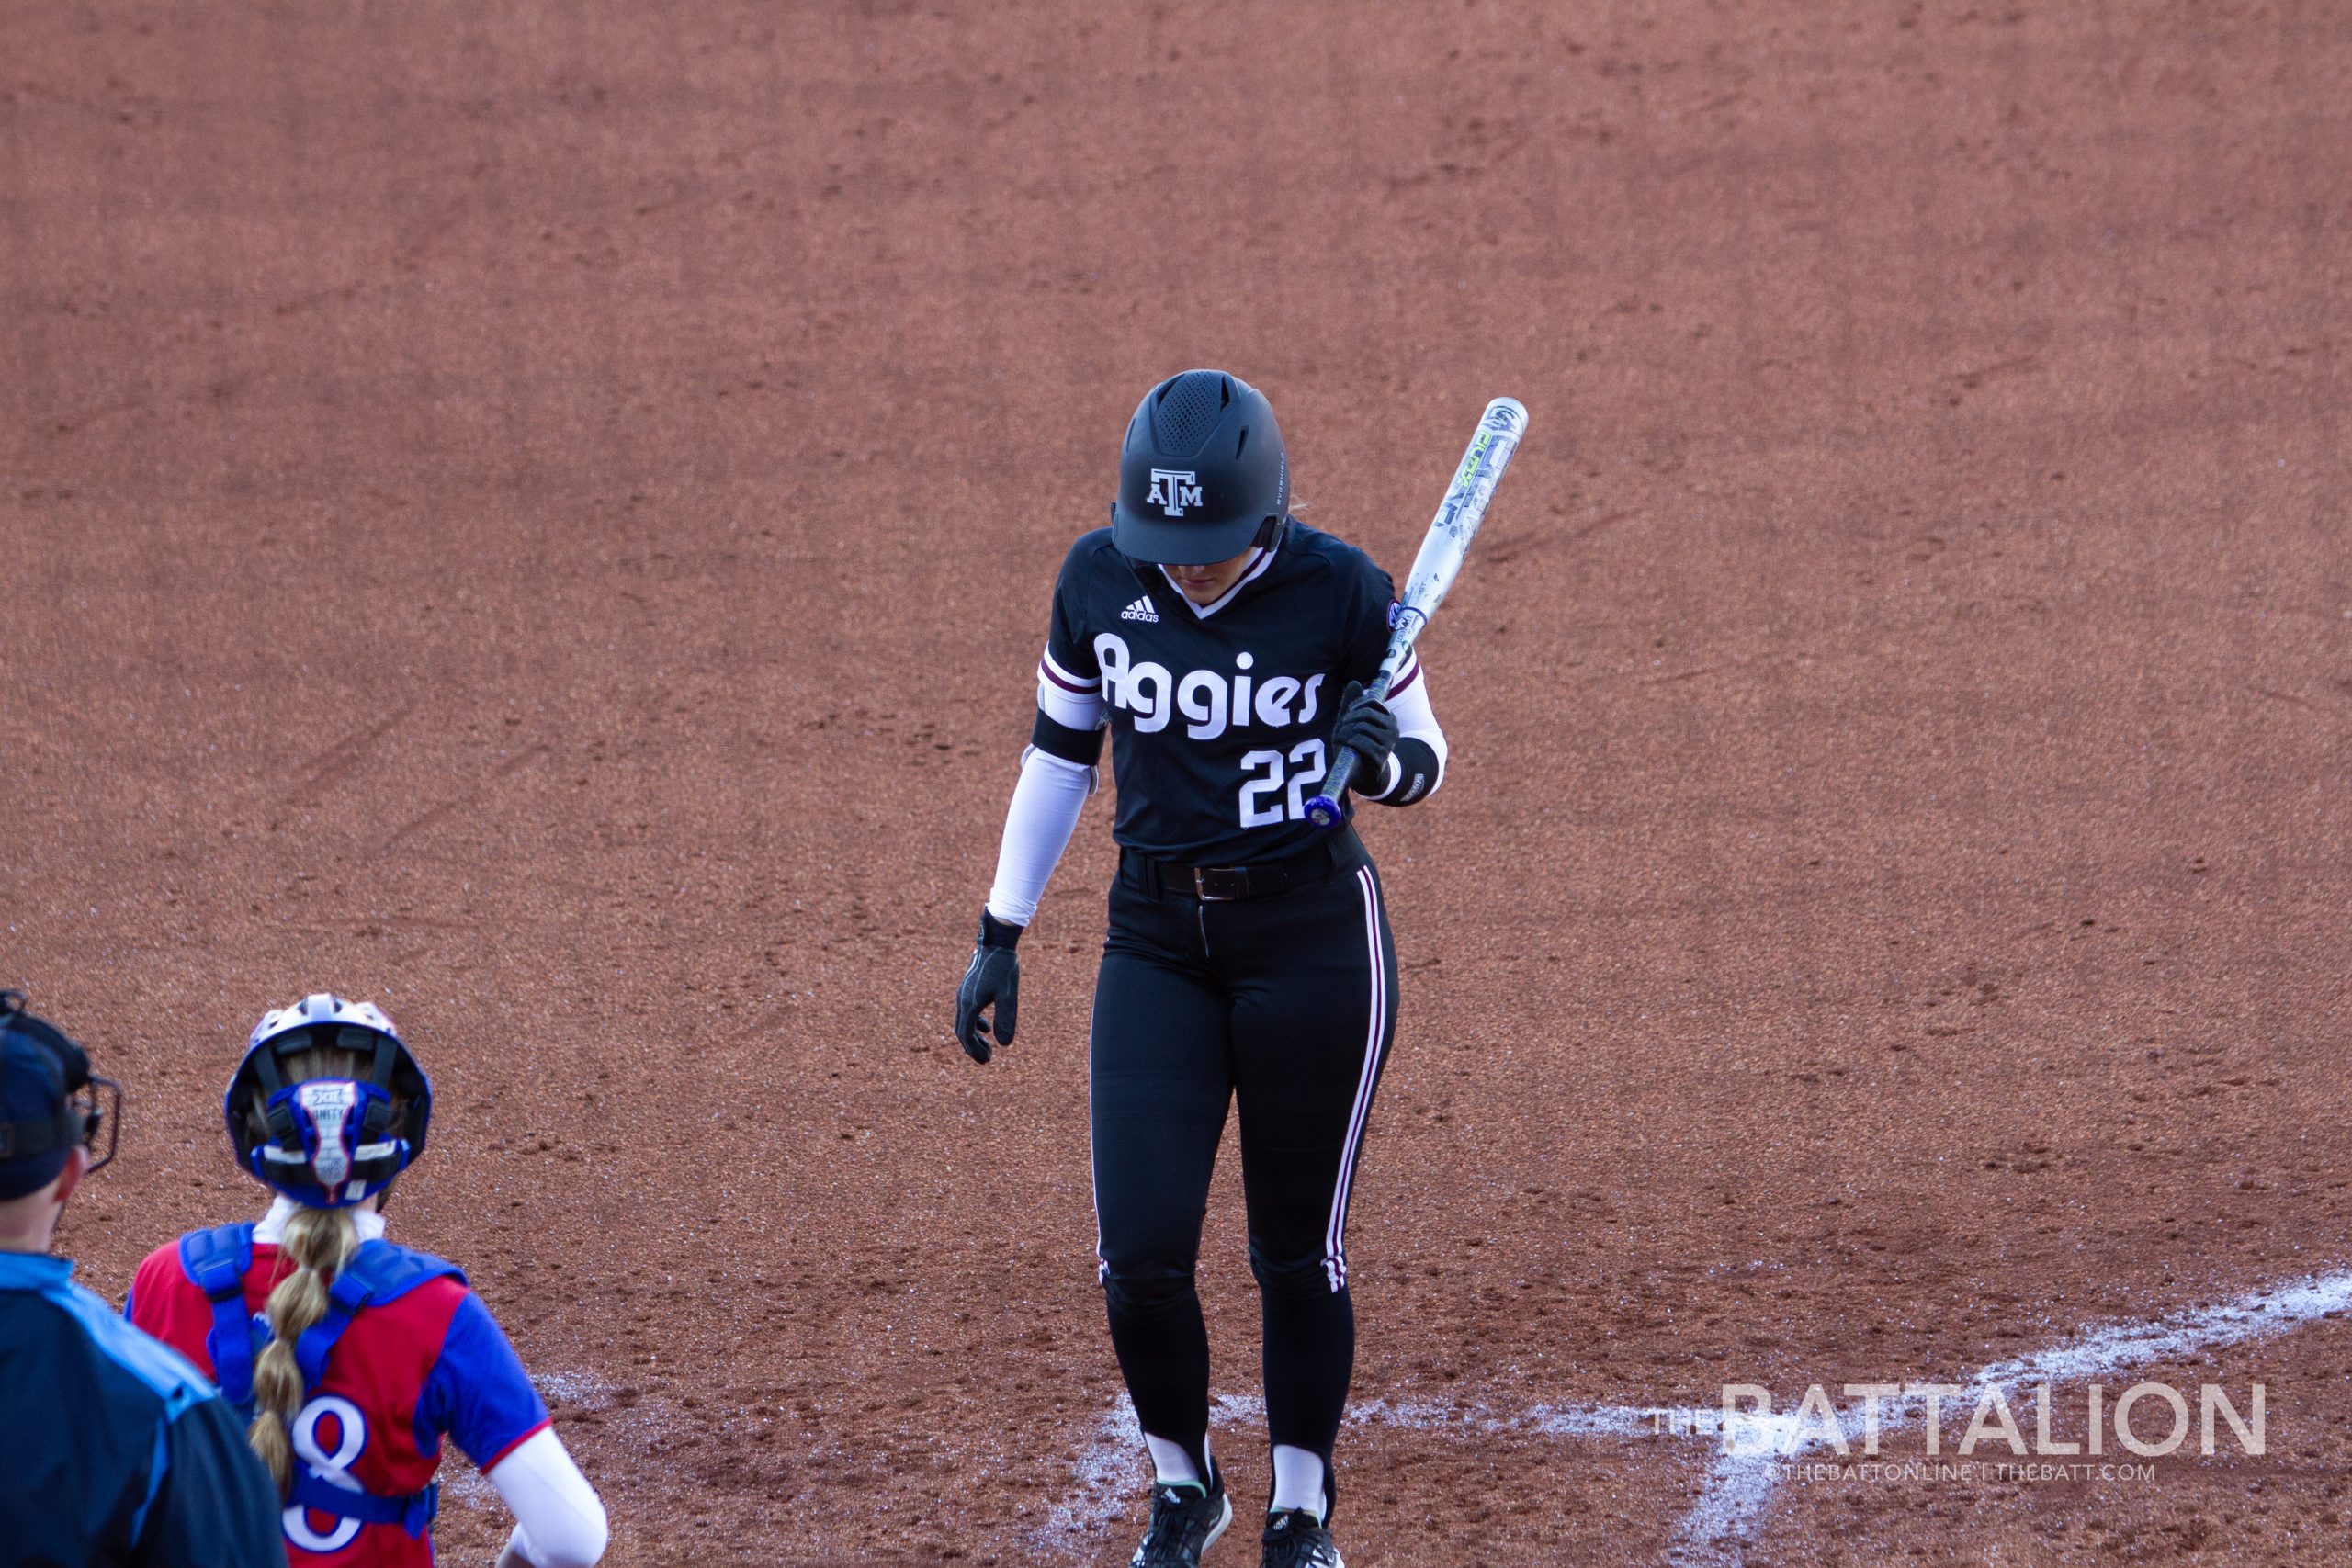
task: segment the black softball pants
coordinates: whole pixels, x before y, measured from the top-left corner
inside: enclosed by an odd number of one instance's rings
[[[1205,1476],[1209,1352],[1194,1275],[1211,1178],[1229,1105],[1238,1104],[1250,1263],[1261,1297],[1265,1396],[1271,1440],[1318,1454],[1333,1492],[1331,1457],[1351,1378],[1355,1340],[1343,1233],[1366,1121],[1394,1032],[1396,963],[1377,874],[1350,829],[1323,875],[1273,897],[1205,901],[1162,881],[1129,854],[1110,896],[1109,931],[1095,994],[1090,1054],[1092,1160],[1100,1265],[1114,1346],[1143,1430],[1187,1448]]]

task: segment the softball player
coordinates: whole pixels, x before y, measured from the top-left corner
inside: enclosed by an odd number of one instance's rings
[[[518,1521],[500,1568],[589,1568],[603,1555],[607,1527],[601,1503],[552,1430],[547,1410],[502,1331],[455,1265],[384,1241],[383,1201],[394,1179],[426,1145],[431,1085],[389,1021],[376,1007],[319,993],[262,1018],[224,1097],[224,1119],[241,1167],[279,1194],[261,1222],[192,1233],[149,1256],[137,1272],[124,1314],[209,1371],[250,1420],[249,1439],[277,1482],[286,1556],[294,1568],[430,1568],[441,1440],[449,1436],[497,1489]]]
[[[1306,821],[1305,806],[1340,746],[1361,752],[1371,799],[1399,807],[1425,799],[1442,780],[1446,749],[1417,661],[1400,671],[1386,705],[1363,699],[1388,640],[1394,588],[1364,553],[1288,517],[1287,457],[1268,400],[1234,376],[1196,369],[1154,387],[1129,423],[1112,525],[1080,537],[1061,568],[1038,682],[1038,710],[956,1013],[958,1039],[983,1064],[1015,1033],[1019,938],[1091,791],[1105,726],[1113,730],[1120,861],[1092,1013],[1090,1055],[1093,1179],[1109,1331],[1157,1472],[1151,1521],[1133,1561],[1140,1568],[1191,1568],[1233,1517],[1208,1441],[1208,1343],[1193,1276],[1213,1164],[1229,1104],[1238,1104],[1251,1267],[1261,1291],[1273,1488],[1261,1545],[1267,1568],[1335,1568],[1332,1454],[1354,1356],[1343,1232],[1366,1119],[1393,1034],[1397,971],[1379,879],[1351,822],[1326,834]]]

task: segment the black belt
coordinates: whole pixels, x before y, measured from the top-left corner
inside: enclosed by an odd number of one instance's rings
[[[1237,901],[1267,897],[1328,880],[1334,874],[1368,863],[1368,856],[1351,826],[1296,852],[1272,860],[1230,866],[1196,866],[1159,859],[1132,848],[1121,850],[1121,875],[1158,897],[1175,894],[1209,901]]]

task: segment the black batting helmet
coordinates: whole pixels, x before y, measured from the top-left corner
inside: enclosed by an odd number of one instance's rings
[[[1145,396],[1129,424],[1122,454],[1119,495],[1113,507],[1114,540],[1121,552],[1138,560],[1172,564],[1198,564],[1226,560],[1271,536],[1286,513],[1289,498],[1285,449],[1271,404],[1261,393],[1236,377],[1213,369],[1197,369],[1164,380]]]

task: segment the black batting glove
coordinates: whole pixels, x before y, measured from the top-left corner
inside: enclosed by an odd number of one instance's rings
[[[997,1044],[1012,1044],[1016,1025],[1019,968],[1015,947],[1024,928],[999,921],[984,909],[978,940],[957,992],[955,1033],[963,1049],[978,1063],[986,1064],[992,1058],[991,1032]],[[994,1007],[990,1020],[982,1019],[983,1010]]]
[[[1367,772],[1368,782],[1374,791],[1385,778],[1386,764],[1396,745],[1399,730],[1396,716],[1385,704],[1365,696],[1363,683],[1351,681],[1343,690],[1332,739],[1335,747],[1345,747],[1358,752]]]

